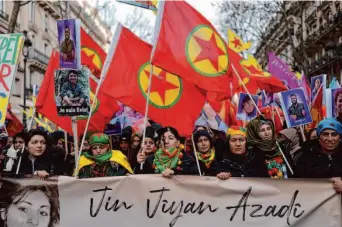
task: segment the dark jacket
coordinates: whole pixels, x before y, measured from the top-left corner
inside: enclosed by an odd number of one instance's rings
[[[19,175],[20,174],[34,174],[35,171],[43,171],[43,170],[49,173],[50,173],[51,161],[51,157],[48,151],[45,151],[42,155],[38,157],[34,160],[29,159],[29,154],[27,150],[25,150],[22,155],[22,156],[18,158],[13,166],[12,171],[12,173],[16,173],[17,167],[20,161]]]
[[[219,162],[219,169],[217,173],[222,172],[230,172],[233,177],[269,177],[266,167],[265,162],[264,156],[260,153],[256,153],[252,150],[248,150],[245,155],[237,155],[233,154],[229,151]]]
[[[304,145],[302,149],[302,155],[299,160],[297,166],[297,176],[301,178],[325,178],[338,177],[342,177],[342,145],[340,145],[336,152],[329,155],[322,153],[320,145],[318,139],[310,142]]]
[[[199,175],[197,165],[195,160],[192,156],[188,154],[183,151],[180,151],[184,154],[181,160],[180,170],[176,169],[172,169],[174,170],[176,175]],[[152,154],[146,158],[142,171],[140,168],[140,164],[138,163],[135,168],[134,171],[135,174],[154,174],[155,170],[153,164],[155,156]]]

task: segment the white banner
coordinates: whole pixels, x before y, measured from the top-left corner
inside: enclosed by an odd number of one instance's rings
[[[10,190],[6,190],[7,181],[2,181],[2,186],[0,190],[0,210],[2,221],[7,220],[7,225],[0,225],[9,227],[24,226],[23,223],[40,223],[40,226],[48,226],[73,227],[77,226],[90,227],[110,227],[114,226],[125,227],[155,227],[187,227],[194,226],[198,227],[219,226],[262,226],[283,227],[287,226],[320,227],[341,227],[341,202],[340,195],[336,194],[329,179],[315,180],[305,180],[301,179],[287,180],[262,179],[258,178],[234,178],[224,181],[213,178],[190,176],[177,176],[172,179],[164,179],[158,175],[141,175],[135,176],[91,179],[87,180],[75,180],[74,178],[64,177],[59,178],[58,187],[60,209],[57,213],[58,198],[54,198],[57,190],[56,186],[33,186],[38,181],[28,180],[21,180],[20,183],[31,186],[26,191],[15,186],[7,186]],[[24,203],[28,215],[22,216],[18,213],[13,214],[9,213],[12,202],[19,207]],[[16,214],[18,218],[12,220],[13,225],[9,225],[9,219]],[[50,214],[48,219],[45,215],[38,216],[43,212]],[[2,204],[6,204],[3,200],[7,201],[7,208]],[[44,221],[51,225],[42,225]],[[24,192],[23,197],[19,192]],[[11,195],[16,194],[16,199]],[[41,181],[37,184],[45,183]]]

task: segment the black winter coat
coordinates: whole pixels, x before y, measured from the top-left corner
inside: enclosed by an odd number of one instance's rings
[[[252,151],[247,151],[246,155],[237,155],[230,153],[230,152],[226,155],[220,160],[219,165],[218,173],[221,172],[230,172],[233,178],[234,177],[269,177],[266,167],[265,162],[264,156],[261,154],[256,153]]]
[[[305,144],[302,149],[302,155],[299,160],[297,166],[297,176],[301,178],[325,178],[338,177],[342,177],[342,143],[338,148],[335,153],[329,154],[324,154],[321,150],[320,144],[319,144],[318,140],[314,140],[309,143]]]
[[[29,154],[27,150],[25,150],[22,155],[21,158],[21,163],[19,158],[18,158],[13,166],[12,171],[12,173],[16,173],[17,167],[19,163],[20,162],[19,175],[20,174],[24,174],[22,175],[29,174],[34,174],[35,171],[43,171],[43,170],[49,173],[50,173],[51,161],[51,157],[50,155],[46,150],[43,155],[36,158],[34,161],[29,158]]]

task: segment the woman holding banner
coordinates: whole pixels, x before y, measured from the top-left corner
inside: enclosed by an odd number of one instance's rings
[[[303,154],[299,160],[297,167],[297,172],[299,177],[304,178],[323,178],[342,177],[342,146],[341,142],[342,134],[342,124],[332,118],[328,118],[321,121],[318,125],[317,129],[317,133],[318,139],[314,140],[310,143],[305,144],[303,147]]]
[[[111,150],[110,143],[110,138],[106,134],[102,133],[95,133],[90,137],[89,142],[90,149],[88,152],[84,152],[81,157],[79,162],[79,166],[78,177],[81,178],[105,177],[114,176],[124,176],[128,174],[134,174],[129,163],[126,156],[118,150]]]
[[[42,185],[35,185],[23,186],[3,179],[0,189],[0,227],[30,227],[34,226],[45,227],[53,227],[58,226],[60,219],[60,209],[58,191],[57,185],[48,184]]]
[[[171,127],[166,127],[159,130],[160,147],[155,153],[148,156],[145,154],[138,155],[138,162],[140,162],[145,158],[141,155],[147,156],[144,163],[142,171],[139,166],[136,170],[136,174],[152,174],[150,173],[162,174],[163,177],[170,178],[176,174],[191,175],[198,174],[198,169],[194,158],[186,153],[184,151],[180,143],[180,136],[177,130]]]
[[[258,116],[258,117],[252,120],[247,126],[247,140],[253,149],[254,152],[258,154],[262,154],[265,156],[264,160],[268,173],[271,178],[289,178],[290,172],[286,164],[285,157],[292,168],[294,165],[292,158],[288,151],[282,147],[282,151],[285,156],[284,158],[277,144],[275,128],[273,122],[267,119],[262,116]]]
[[[252,150],[248,148],[247,143],[247,139],[246,130],[237,126],[232,126],[227,130],[228,150],[224,155],[219,164],[220,164],[219,173],[217,177],[224,180],[227,176],[238,177],[269,177],[267,171],[266,167],[264,163],[264,156],[260,153],[256,153]]]

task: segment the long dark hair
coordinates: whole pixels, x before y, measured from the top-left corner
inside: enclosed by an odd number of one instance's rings
[[[60,222],[60,209],[58,189],[57,185],[53,184],[35,185],[29,185],[25,186],[5,180],[1,180],[0,183],[2,183],[0,189],[0,212],[5,212],[5,220],[0,220],[0,226],[8,227],[5,225],[6,221],[7,211],[12,204],[16,204],[20,203],[27,194],[36,191],[40,191],[46,195],[50,204],[50,219],[48,227],[53,227]]]

